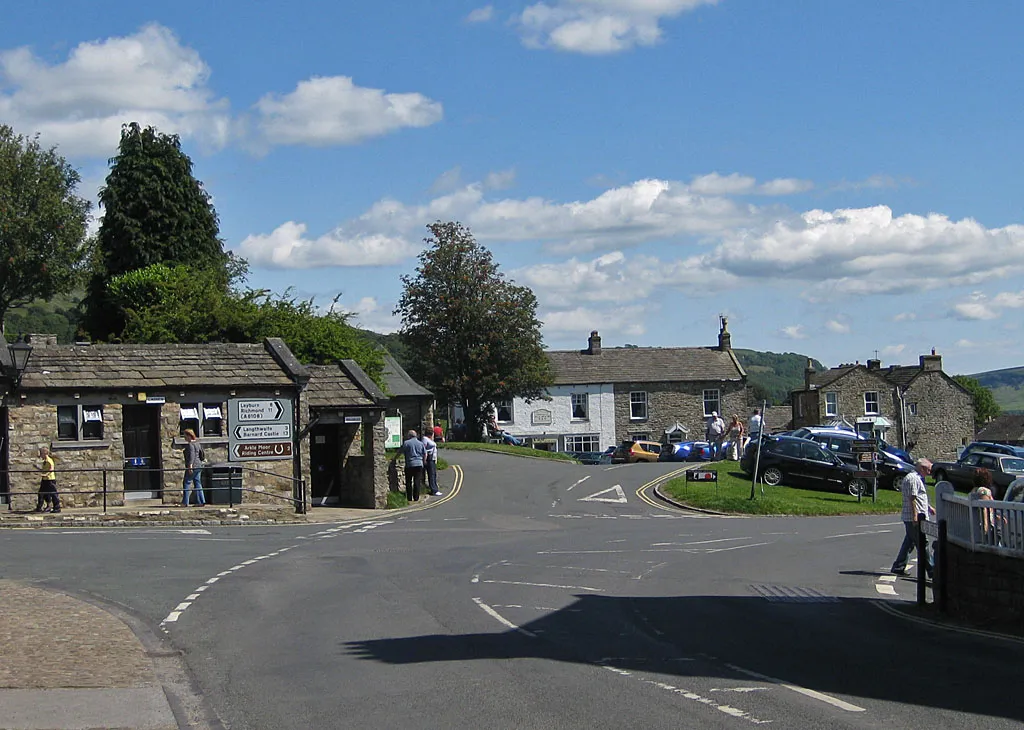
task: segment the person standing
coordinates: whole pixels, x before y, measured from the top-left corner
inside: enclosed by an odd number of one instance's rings
[[[935,514],[930,506],[924,480],[930,473],[932,464],[928,459],[921,458],[915,461],[915,471],[906,475],[901,482],[902,502],[901,518],[905,528],[905,536],[895,560],[891,568],[891,572],[898,575],[908,575],[907,564],[910,552],[917,548],[920,531],[919,515]],[[924,555],[919,555],[917,559],[925,561],[926,572],[931,578],[933,568],[930,553],[925,542]]]
[[[432,496],[442,496],[437,484],[437,463],[438,449],[435,441],[428,436],[424,432],[420,439],[425,448],[424,467],[426,484],[428,493]]]
[[[403,443],[400,449],[405,461],[405,482],[407,501],[418,501],[423,484],[424,470],[424,463],[426,452],[426,448],[413,429],[407,432],[407,439]]]
[[[728,450],[727,459],[734,461],[739,461],[740,457],[740,450],[744,429],[738,415],[734,414],[731,418],[730,423],[726,432],[726,436],[728,443]]]
[[[444,441],[443,428],[438,424],[433,425],[433,439],[435,443],[440,443]]]
[[[50,454],[49,448],[44,446],[39,449],[38,454],[41,461],[37,467],[42,473],[35,512],[49,511],[53,513],[61,513],[61,506],[56,484],[54,460]]]
[[[184,433],[186,444],[183,451],[184,455],[185,467],[183,482],[183,495],[182,506],[189,506],[191,499],[191,492],[194,490],[197,506],[205,506],[205,498],[201,481],[202,469],[202,450],[195,433],[192,429],[186,429]]]
[[[762,418],[760,409],[755,409],[753,415],[749,418],[747,431],[748,441],[759,439],[761,434],[762,426]]]

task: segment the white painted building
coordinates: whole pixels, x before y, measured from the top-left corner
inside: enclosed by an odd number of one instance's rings
[[[535,400],[529,403],[520,398],[498,404],[497,419],[501,428],[535,447],[555,451],[602,451],[609,446],[616,445],[615,436],[614,388],[612,384],[588,384],[584,385],[556,385],[547,390],[550,400]]]

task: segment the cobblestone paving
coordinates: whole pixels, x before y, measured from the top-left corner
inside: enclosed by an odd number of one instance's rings
[[[128,626],[104,610],[62,594],[5,580],[0,580],[0,614],[4,619],[0,626],[0,688],[17,689],[90,688],[124,688],[152,686],[156,684],[149,659],[142,645]]]

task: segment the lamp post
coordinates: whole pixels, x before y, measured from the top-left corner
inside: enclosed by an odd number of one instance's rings
[[[23,375],[27,367],[28,361],[32,351],[32,346],[21,337],[19,340],[8,345],[8,348],[13,362],[14,378],[14,382],[15,388],[19,386]]]

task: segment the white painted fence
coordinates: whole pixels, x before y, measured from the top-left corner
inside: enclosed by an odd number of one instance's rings
[[[947,520],[947,537],[949,541],[976,552],[981,551],[1016,557],[1024,557],[1024,503],[974,499],[956,494],[951,483],[943,481],[936,484],[936,511],[938,520]]]

